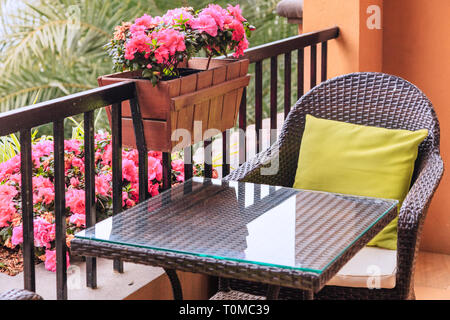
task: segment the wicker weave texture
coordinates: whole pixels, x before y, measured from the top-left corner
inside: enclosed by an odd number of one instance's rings
[[[407,299],[414,298],[413,282],[415,261],[417,254],[423,225],[427,210],[433,195],[443,175],[443,164],[440,154],[440,127],[436,114],[430,101],[417,87],[405,80],[395,76],[379,73],[353,73],[328,80],[314,88],[300,99],[292,109],[285,121],[280,135],[276,143],[247,162],[231,173],[225,179],[291,187],[294,182],[299,152],[307,113],[319,118],[384,128],[413,130],[428,129],[428,136],[420,145],[411,187],[399,213],[398,232],[398,267],[396,288],[389,290],[372,290],[361,288],[325,287],[316,297],[326,299]],[[261,168],[268,165],[274,157],[278,157],[279,169],[276,175],[261,175]],[[254,291],[254,286],[249,287],[241,282],[232,281],[232,289]],[[294,293],[286,298],[300,298],[304,295],[300,291],[298,297]],[[284,296],[282,290],[279,296]]]
[[[0,300],[43,300],[41,296],[37,294],[36,293],[21,289],[13,289],[1,294],[0,295]]]

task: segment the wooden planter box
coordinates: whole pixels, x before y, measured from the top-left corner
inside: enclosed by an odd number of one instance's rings
[[[192,58],[185,67],[204,71],[167,81],[160,81],[155,88],[149,80],[135,79],[140,76],[140,71],[118,73],[99,77],[98,81],[99,87],[123,81],[134,81],[136,85],[139,104],[142,116],[146,142],[148,149],[166,152],[177,151],[185,147],[204,140],[235,126],[243,91],[248,84],[251,75],[247,75],[249,60],[219,59],[212,59],[209,70],[205,70],[207,62],[207,58]],[[122,106],[123,146],[135,147],[135,139],[129,103],[127,100]],[[177,129],[187,129],[191,134],[190,141],[181,138],[177,141],[172,141],[172,133]],[[111,123],[111,108],[107,107],[107,113]],[[194,130],[195,121],[201,121],[201,128],[197,122]]]

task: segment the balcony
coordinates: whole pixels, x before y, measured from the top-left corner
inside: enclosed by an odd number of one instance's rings
[[[74,160],[81,151],[84,164],[77,166],[84,171],[83,193],[86,227],[92,226],[99,220],[132,207],[136,204],[131,197],[124,201],[123,195],[124,163],[131,155],[137,159],[136,184],[139,188],[138,198],[145,199],[152,197],[148,176],[154,173],[149,167],[148,149],[143,131],[136,86],[132,81],[86,90],[81,90],[58,98],[21,107],[0,114],[0,136],[4,137],[3,146],[17,146],[7,151],[12,159],[20,151],[20,178],[16,178],[19,186],[23,224],[23,243],[21,247],[23,258],[23,271],[14,278],[0,273],[1,290],[23,287],[48,299],[171,299],[171,288],[163,269],[126,262],[116,258],[112,264],[103,259],[70,257],[71,266],[68,270],[66,231],[78,223],[66,220],[67,195],[68,191],[66,175],[68,122],[76,123],[71,132],[75,144],[72,150]],[[399,5],[380,1],[366,10],[360,10],[361,1],[342,2],[331,0],[304,0],[303,33],[249,48],[241,59],[249,59],[251,79],[249,86],[243,92],[235,127],[175,153],[157,150],[151,156],[161,164],[160,178],[155,178],[160,192],[195,176],[210,178],[225,177],[275,143],[295,102],[312,89],[331,78],[355,72],[382,72],[399,76],[410,81],[429,94],[440,119],[442,136],[446,135],[446,112],[443,106],[442,84],[449,76],[436,71],[449,66],[424,60],[419,54],[411,54],[410,47],[415,41],[405,39],[410,33],[408,28],[418,28],[410,22],[407,27],[397,24],[396,17],[403,12],[405,21],[411,22],[410,15],[419,15],[418,4],[410,5],[407,12]],[[449,245],[446,218],[442,213],[447,200],[444,194],[448,183],[445,175],[433,201],[425,224],[420,250],[416,250],[415,297],[419,299],[449,299],[450,271],[446,267],[436,268],[437,261],[448,263]],[[54,166],[54,195],[55,255],[54,274],[48,271],[44,262],[35,266],[36,256],[33,241],[33,195],[40,194],[35,188],[33,178],[35,146],[33,128],[45,128],[52,137],[51,149]],[[179,274],[186,298],[207,300],[217,289],[216,278],[186,272]],[[103,204],[106,210],[98,210],[96,171],[99,159],[110,151],[111,162],[107,164],[111,177],[111,189]],[[136,150],[132,151],[122,147],[123,135],[121,116],[127,102],[132,108]],[[106,115],[98,112],[111,105],[111,135],[96,135],[96,126],[100,123],[109,124]],[[439,51],[449,52],[440,44],[428,45],[421,43],[415,52],[431,55]],[[429,22],[431,18],[426,12],[416,19]],[[383,14],[383,27],[377,24],[377,14]],[[418,32],[424,42],[428,34],[424,29]],[[110,149],[98,147],[103,143],[109,143]],[[439,74],[425,72],[426,66]],[[68,181],[72,187],[81,181]],[[428,4],[427,10],[437,9]],[[113,288],[124,288],[119,292]]]

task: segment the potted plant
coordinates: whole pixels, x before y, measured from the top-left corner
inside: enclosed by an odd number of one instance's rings
[[[217,129],[222,132],[235,125],[243,90],[249,84],[248,60],[237,60],[248,46],[248,37],[253,29],[242,15],[238,4],[234,7],[230,5],[225,9],[218,5],[212,4],[196,12],[191,8],[179,8],[169,11],[162,17],[141,16],[133,23],[125,22],[115,28],[114,37],[106,47],[113,60],[117,73],[99,77],[97,82],[102,86],[123,81],[135,81],[137,89],[138,100],[142,115],[147,145],[150,149],[168,152],[173,151],[174,146],[184,147],[207,138],[204,134],[208,129]],[[122,112],[123,140],[124,145],[135,146],[135,141],[129,104],[125,102]],[[178,129],[187,129],[191,134],[191,141],[172,141],[172,133]],[[201,134],[193,134],[195,121],[201,121],[202,127]],[[205,52],[206,58],[192,58],[192,56],[201,51]],[[215,56],[225,56],[225,59],[211,59]],[[232,58],[227,57],[232,52]]]

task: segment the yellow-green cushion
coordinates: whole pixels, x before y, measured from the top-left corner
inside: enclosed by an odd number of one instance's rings
[[[295,179],[294,188],[304,189],[398,200],[401,204],[408,192],[420,143],[425,139],[428,133],[426,129],[415,131],[386,129],[352,124],[336,121],[320,119],[307,115],[306,122],[299,155],[298,166]],[[368,245],[395,250],[397,246],[397,218],[370,241]]]

